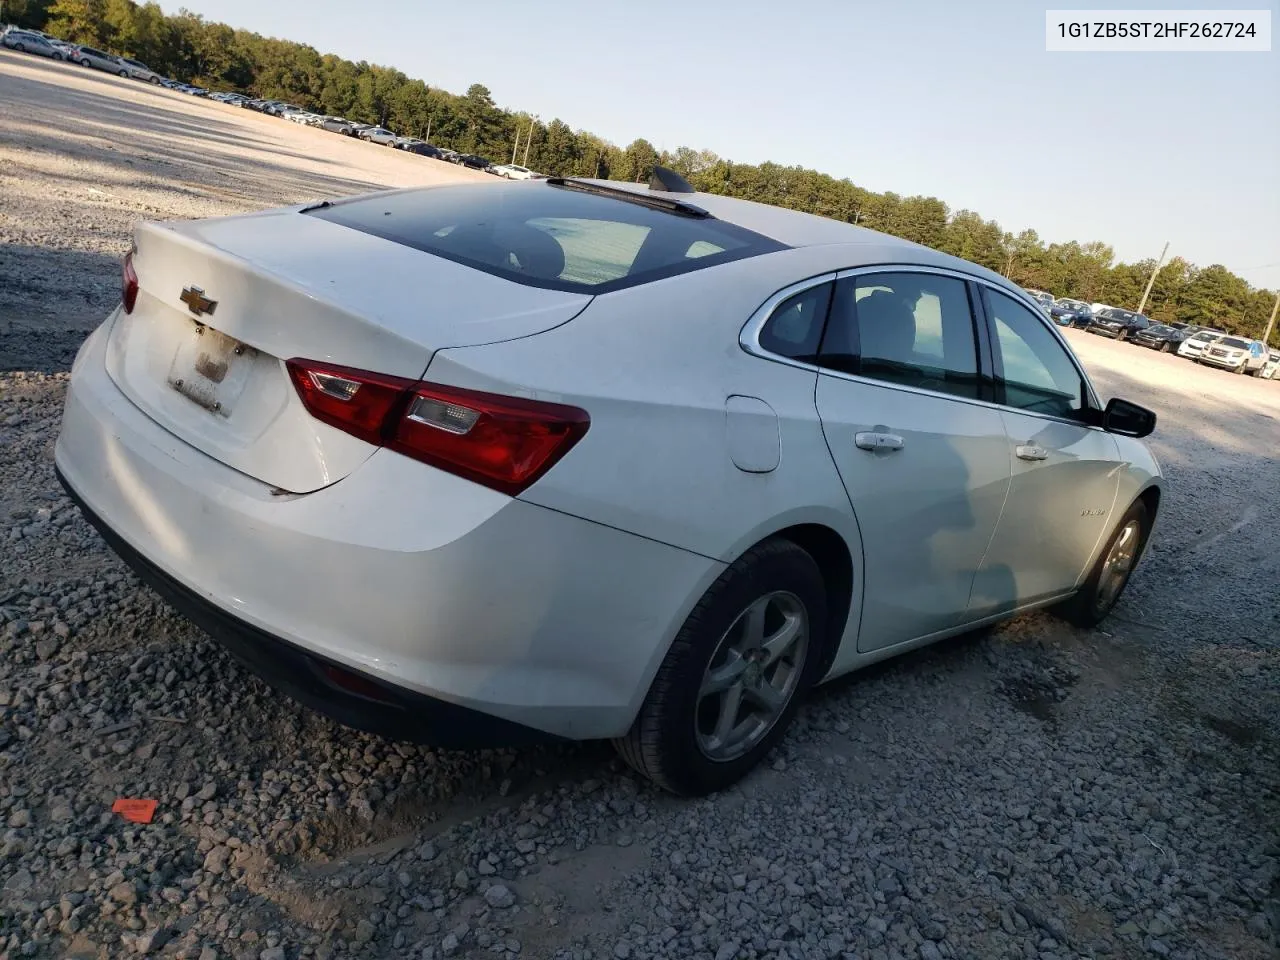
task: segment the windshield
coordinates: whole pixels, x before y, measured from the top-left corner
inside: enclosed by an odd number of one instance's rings
[[[1164,334],[1173,332],[1172,328],[1166,325],[1157,323],[1151,325],[1149,328],[1149,332],[1159,334]]]
[[[1136,315],[1128,312],[1116,309],[1108,309],[1101,312],[1101,316],[1106,319],[1122,321],[1131,321]]]
[[[1230,337],[1224,337],[1221,341],[1221,345],[1235,349],[1247,349],[1249,346],[1249,342],[1240,338]]]
[[[785,249],[783,244],[722,220],[679,214],[606,195],[546,183],[514,182],[411,190],[338,202],[306,214],[479,269],[519,283],[564,291],[600,293],[731,261]]]

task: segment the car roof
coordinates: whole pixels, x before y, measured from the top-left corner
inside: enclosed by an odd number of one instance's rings
[[[814,247],[826,245],[840,245],[854,248],[847,253],[850,267],[885,262],[886,252],[904,263],[925,265],[957,270],[991,281],[1005,289],[1026,295],[1025,291],[999,274],[976,264],[910,241],[832,219],[748,200],[701,192],[681,193],[651,190],[644,184],[582,178],[586,182],[614,189],[658,197],[702,208],[715,217],[778,241],[791,247]],[[858,259],[858,246],[865,248],[865,259]]]

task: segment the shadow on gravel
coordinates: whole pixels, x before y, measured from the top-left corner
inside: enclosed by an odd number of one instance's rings
[[[51,374],[68,370],[83,339],[108,315],[120,298],[120,260],[102,253],[0,243],[0,372],[29,371]]]

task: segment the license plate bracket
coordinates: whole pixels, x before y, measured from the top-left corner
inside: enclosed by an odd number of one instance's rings
[[[206,325],[197,323],[175,352],[167,379],[168,384],[180,394],[215,415],[228,419],[247,383],[256,353],[253,348]]]

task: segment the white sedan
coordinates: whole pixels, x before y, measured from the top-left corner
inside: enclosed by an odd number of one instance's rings
[[[490,167],[490,172],[507,179],[520,180],[526,180],[535,179],[537,175],[531,170],[523,166],[512,164],[503,164]]]
[[[1101,403],[1079,361],[1033,299],[995,273],[938,252],[836,221],[692,190],[661,169],[650,186],[560,179],[406,189],[244,216],[138,225],[123,270],[122,302],[81,347],[73,368],[55,457],[59,477],[112,547],[165,597],[285,693],[357,728],[455,747],[555,738],[611,738],[634,768],[679,794],[714,792],[745,775],[780,739],[807,689],[861,666],[1029,609],[1048,607],[1084,628],[1101,622],[1122,594],[1151,534],[1163,496],[1160,469],[1143,442],[1155,415],[1122,399]]]

